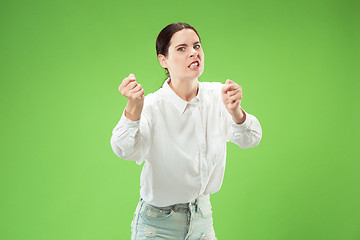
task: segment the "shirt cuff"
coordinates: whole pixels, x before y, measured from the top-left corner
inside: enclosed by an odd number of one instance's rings
[[[125,110],[124,110],[119,122],[118,123],[115,127],[113,131],[113,134],[120,135],[120,136],[124,134],[126,132],[130,133],[133,137],[139,128],[140,123],[140,119],[136,121],[132,121],[125,116]]]
[[[133,127],[138,127],[140,122],[140,119],[136,121],[133,121],[129,119],[125,116],[125,108],[124,110],[121,117],[120,121],[120,125],[122,125],[130,128]]]
[[[232,119],[233,124],[232,122],[232,127],[233,127],[235,132],[242,132],[249,128],[251,124],[251,120],[249,114],[245,112],[246,111],[241,108],[245,115],[245,121],[243,123],[239,124],[235,123]]]

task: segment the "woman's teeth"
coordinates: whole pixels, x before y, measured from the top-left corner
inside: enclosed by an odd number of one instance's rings
[[[199,63],[197,62],[193,63],[189,66],[191,67],[195,66],[199,66]]]

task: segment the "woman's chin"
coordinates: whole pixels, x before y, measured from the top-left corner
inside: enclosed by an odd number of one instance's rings
[[[197,73],[196,76],[197,78],[201,76],[203,72],[203,69],[201,69],[199,73],[198,71],[198,75]]]
[[[195,78],[197,78],[201,76],[203,72],[203,68],[200,68],[196,70],[192,70],[191,74],[190,75]]]

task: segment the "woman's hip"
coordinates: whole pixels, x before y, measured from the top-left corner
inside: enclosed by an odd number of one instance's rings
[[[161,239],[201,239],[202,236],[207,236],[214,235],[212,213],[209,195],[206,195],[188,203],[177,204],[165,207],[159,207],[153,206],[147,203],[141,198],[137,206],[131,226],[132,230],[132,239],[146,239],[146,237],[154,239],[160,238]],[[211,238],[206,239],[216,239],[215,236]]]

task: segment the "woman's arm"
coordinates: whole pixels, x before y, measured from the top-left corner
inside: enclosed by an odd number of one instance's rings
[[[227,139],[242,148],[248,148],[253,147],[258,145],[262,137],[262,130],[259,122],[256,117],[252,115],[245,112],[240,106],[242,98],[242,90],[241,86],[228,79],[222,88],[222,98],[226,111],[229,114],[223,113],[228,116],[227,118],[227,126],[228,132]]]
[[[258,119],[254,116],[246,112],[240,107],[240,108],[244,113],[245,117],[245,121],[241,124],[237,124],[229,115],[227,122],[228,128],[227,140],[234,143],[243,149],[257,146],[259,144],[262,137],[262,130],[259,122]]]
[[[151,125],[150,118],[146,115],[145,111],[142,113],[141,118],[137,121],[132,121],[125,116],[125,109],[120,120],[113,130],[111,138],[111,146],[115,154],[119,157],[127,160],[131,160],[135,161],[140,165],[145,158],[149,150],[151,139]]]
[[[148,144],[150,133],[150,124],[147,117],[142,115],[144,100],[144,91],[139,83],[137,83],[133,74],[130,74],[129,77],[124,79],[119,88],[122,95],[128,99],[126,107],[120,120],[113,130],[111,140],[111,146],[115,154],[121,158],[129,160],[135,160],[140,165],[143,160],[148,149],[149,144]]]

